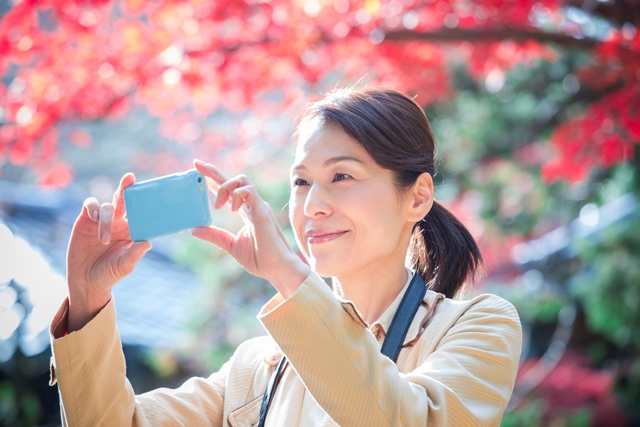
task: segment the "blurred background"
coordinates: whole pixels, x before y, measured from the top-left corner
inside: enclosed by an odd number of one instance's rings
[[[436,197],[458,215],[479,242],[488,265],[487,277],[467,289],[467,296],[491,291],[515,303],[523,322],[524,344],[517,384],[502,426],[640,426],[640,214],[638,209],[640,121],[640,2],[636,0],[484,0],[175,0],[170,2],[142,0],[0,0],[0,424],[7,426],[59,426],[58,389],[49,386],[49,323],[65,296],[65,251],[71,227],[84,199],[91,195],[108,202],[122,174],[132,170],[140,180],[188,169],[194,156],[213,162],[231,174],[247,172],[274,209],[293,245],[286,213],[292,130],[304,105],[335,87],[384,84],[409,93],[424,107],[437,136],[439,160]],[[254,316],[273,291],[268,284],[246,273],[220,251],[185,235],[159,239],[135,272],[114,289],[129,377],[137,393],[161,386],[175,387],[191,375],[207,375],[218,368],[242,340],[265,333]],[[214,223],[240,228],[233,216],[221,211]]]

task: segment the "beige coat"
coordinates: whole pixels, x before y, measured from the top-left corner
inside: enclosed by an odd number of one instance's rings
[[[266,423],[269,427],[302,425],[309,416],[309,396],[313,396],[315,426],[498,426],[513,389],[521,346],[521,329],[518,315],[510,303],[494,295],[482,295],[465,302],[447,299],[429,290],[411,325],[396,365],[379,351],[385,332],[407,286],[377,323],[368,327],[350,302],[339,301],[320,277],[312,273],[288,301],[277,295],[260,311],[259,318],[271,336],[252,339],[240,345],[232,357],[219,371],[206,378],[192,378],[176,390],[160,389],[136,396],[126,378],[125,363],[117,330],[113,300],[81,330],[60,338],[66,329],[67,302],[63,304],[52,324],[52,384],[58,383],[63,424],[69,426],[257,426],[262,397],[271,374],[283,351],[291,362],[278,386]]]

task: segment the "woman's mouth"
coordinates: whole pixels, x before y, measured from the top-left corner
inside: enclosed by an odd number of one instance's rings
[[[311,230],[307,232],[307,240],[309,244],[318,244],[327,242],[335,239],[347,233],[347,231],[322,230]]]

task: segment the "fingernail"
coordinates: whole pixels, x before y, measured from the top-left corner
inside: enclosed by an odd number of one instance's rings
[[[95,221],[99,220],[98,219],[98,210],[93,210],[92,214],[91,215],[91,219]]]
[[[109,244],[110,240],[110,238],[109,233],[105,232],[104,231],[101,235],[101,242],[106,245],[107,244]]]

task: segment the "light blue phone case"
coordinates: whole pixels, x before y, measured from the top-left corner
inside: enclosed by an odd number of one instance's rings
[[[169,175],[137,183],[124,189],[124,197],[131,240],[138,242],[187,231],[199,226],[209,226],[212,222],[212,211],[211,200],[204,175],[195,170]]]

